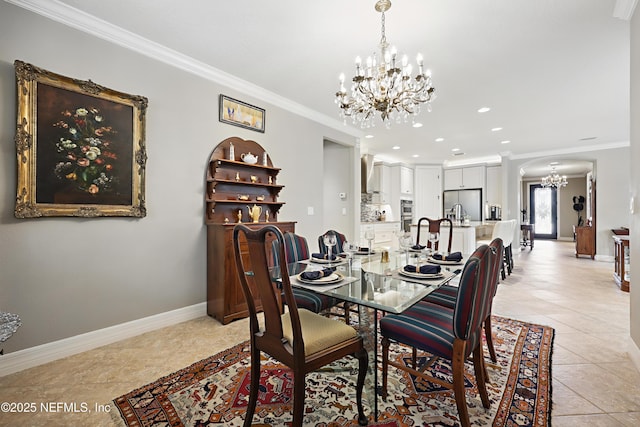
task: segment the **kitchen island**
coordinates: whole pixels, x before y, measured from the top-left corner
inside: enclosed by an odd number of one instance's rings
[[[468,254],[473,253],[477,246],[476,239],[476,225],[472,222],[468,225],[453,225],[452,244],[451,252],[460,252]],[[440,241],[439,250],[446,250],[446,241],[449,235],[449,228],[448,224],[443,223],[440,232]],[[429,232],[428,231],[428,225],[426,221],[422,221],[420,234],[421,238],[420,245],[427,245]],[[414,243],[416,239],[418,227],[417,224],[411,224],[411,233]]]
[[[399,245],[397,233],[400,229],[401,223],[400,221],[370,221],[366,222],[362,221],[360,229],[360,240],[359,245],[364,246],[368,245],[368,243],[364,236],[366,230],[373,229],[375,233],[375,237],[372,243],[373,248],[377,248],[398,249]]]

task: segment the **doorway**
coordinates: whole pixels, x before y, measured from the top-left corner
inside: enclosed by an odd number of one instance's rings
[[[544,187],[538,183],[530,186],[529,192],[530,222],[535,225],[535,231],[534,235],[535,239],[557,239],[557,189],[554,187]]]

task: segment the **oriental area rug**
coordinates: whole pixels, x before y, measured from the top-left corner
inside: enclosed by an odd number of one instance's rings
[[[115,422],[121,426],[243,426],[248,396],[250,372],[250,344],[245,342],[114,399],[118,411],[111,411]],[[466,384],[466,398],[472,426],[531,426],[542,427],[549,426],[551,414],[551,358],[554,330],[549,327],[493,316],[494,343],[498,361],[494,364],[486,357],[490,382],[487,386],[491,404],[490,409],[483,409],[475,383],[472,364],[467,362]],[[378,398],[378,420],[374,421],[371,407],[365,400],[365,412],[370,418],[369,426],[397,427],[412,426],[460,426],[453,392],[390,367],[387,401]],[[321,371],[307,374],[304,425],[318,427],[358,426],[355,400],[355,384],[358,363],[352,358],[346,358]],[[263,354],[260,390],[252,425],[267,426],[290,426],[292,419],[292,371]],[[428,368],[433,376],[451,379],[450,365],[445,361],[439,361]],[[392,344],[390,357],[410,364],[411,349]]]

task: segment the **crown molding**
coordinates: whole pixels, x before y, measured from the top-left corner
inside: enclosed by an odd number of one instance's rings
[[[622,142],[617,142],[605,144],[593,145],[585,147],[554,150],[527,153],[523,154],[510,156],[510,159],[514,160],[525,159],[558,155],[575,154],[596,151],[607,150],[621,148],[630,147],[630,141],[624,141]]]
[[[274,105],[283,109],[354,137],[361,137],[365,134],[360,130],[349,126],[343,122],[316,111],[296,102],[188,56],[157,43],[56,0],[4,0],[7,2],[78,30],[123,47],[205,79],[231,88],[239,92]]]
[[[638,0],[616,0],[613,12],[613,16],[620,19],[629,21],[632,17],[637,4]]]

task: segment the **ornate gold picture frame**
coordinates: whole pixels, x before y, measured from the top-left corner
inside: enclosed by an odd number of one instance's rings
[[[77,80],[50,72],[16,59],[14,63],[16,76],[18,105],[15,142],[17,151],[17,191],[15,213],[16,218],[31,218],[53,216],[97,217],[106,216],[145,217],[145,171],[147,159],[145,141],[145,118],[148,101],[146,97],[130,95],[106,88],[89,81]]]

